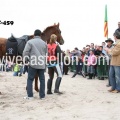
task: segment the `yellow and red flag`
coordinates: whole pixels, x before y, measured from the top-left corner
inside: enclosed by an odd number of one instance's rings
[[[107,37],[108,39],[108,24],[107,11],[107,4],[105,7],[105,14],[104,27],[104,37]]]

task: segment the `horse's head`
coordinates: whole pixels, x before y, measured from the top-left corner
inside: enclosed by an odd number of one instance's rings
[[[57,25],[55,24],[52,26],[47,27],[43,32],[42,35],[45,37],[43,38],[47,38],[45,36],[49,36],[49,38],[47,39],[47,43],[49,43],[51,34],[53,34],[57,35],[57,42],[61,45],[65,44],[64,43],[64,42],[63,38],[61,34],[61,30],[59,28],[59,22]]]

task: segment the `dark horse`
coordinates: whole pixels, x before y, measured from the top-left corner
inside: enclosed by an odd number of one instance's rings
[[[64,41],[61,34],[61,30],[59,28],[59,22],[57,25],[55,24],[52,26],[47,27],[43,32],[42,31],[41,37],[45,42],[49,43],[51,33],[52,34],[56,34],[58,39],[57,38],[57,42],[61,45],[65,44],[64,43]],[[6,47],[7,39],[5,38],[0,38],[0,59],[4,58],[2,57],[5,56],[6,56]],[[36,75],[35,78],[35,90],[38,92],[39,91],[38,86],[38,75]],[[27,38],[31,39],[35,36],[31,35]]]

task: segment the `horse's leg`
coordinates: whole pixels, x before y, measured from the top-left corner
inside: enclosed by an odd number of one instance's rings
[[[38,85],[38,75],[36,75],[35,78],[35,89],[38,93],[39,92]]]
[[[38,85],[38,75],[36,75],[35,78],[35,85],[34,89],[38,92],[39,92]],[[27,87],[26,85],[26,89],[27,91]]]
[[[1,91],[0,94],[1,95],[2,95]]]

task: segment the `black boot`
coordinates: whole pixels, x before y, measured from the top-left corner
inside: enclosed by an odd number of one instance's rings
[[[18,76],[21,77],[23,75],[19,74]]]
[[[93,79],[95,79],[95,74],[93,74]]]
[[[90,79],[90,73],[88,73],[88,78],[86,79]]]
[[[91,73],[90,77],[92,80],[93,76],[93,73]]]
[[[104,77],[100,77],[99,80],[104,80]]]
[[[59,76],[56,80],[54,93],[58,93],[61,94],[63,93],[59,91],[59,89],[61,81],[62,78],[60,77]]]
[[[52,80],[50,79],[48,79],[47,86],[47,94],[54,94],[51,92],[52,84]]]
[[[74,78],[77,74],[78,73],[73,73],[75,74],[71,77]]]
[[[92,76],[94,76],[90,73],[88,74],[89,78],[87,79],[92,79]]]

